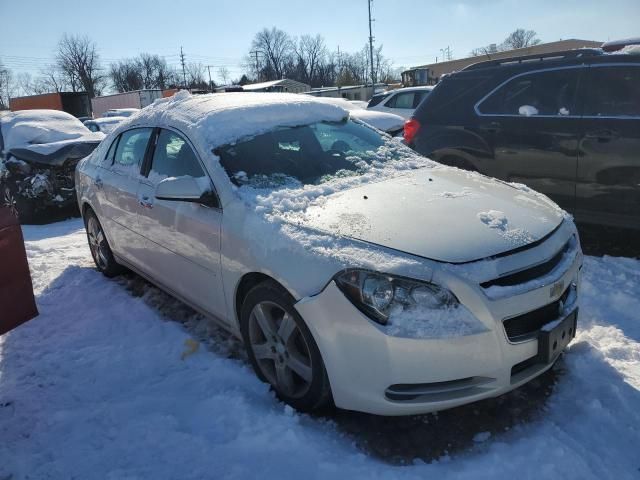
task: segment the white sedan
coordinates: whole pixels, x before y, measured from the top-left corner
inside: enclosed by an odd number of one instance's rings
[[[380,414],[399,415],[441,410],[507,392],[548,370],[575,334],[581,249],[573,221],[547,198],[527,189],[431,162],[374,129],[350,119],[343,108],[299,95],[230,93],[193,96],[183,92],[153,104],[122,124],[88,157],[79,164],[76,174],[78,202],[86,225],[90,249],[98,269],[109,277],[128,267],[221,324],[243,340],[256,373],[286,403],[307,412],[333,401],[338,407]]]
[[[431,86],[419,86],[417,87],[408,87],[390,91],[374,95],[368,104],[367,109],[370,110],[394,114],[398,115],[408,120],[413,114],[415,110],[426,96],[435,88]]]

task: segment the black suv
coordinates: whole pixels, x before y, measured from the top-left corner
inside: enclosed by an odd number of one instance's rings
[[[547,195],[574,215],[579,222],[640,229],[640,56],[631,54],[606,54],[600,50],[583,49],[540,56],[529,56],[477,63],[444,78],[421,104],[405,126],[405,141],[415,150],[439,162],[479,172],[512,182],[523,183]]]

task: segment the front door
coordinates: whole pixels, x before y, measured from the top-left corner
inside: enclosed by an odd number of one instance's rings
[[[585,108],[584,114],[585,132],[580,143],[580,154],[578,162],[577,206],[576,216],[577,220],[623,227],[640,228],[640,64],[632,64],[603,66],[593,65],[588,69],[589,78],[584,96]]]
[[[144,269],[157,281],[188,301],[220,318],[226,318],[226,309],[222,286],[220,266],[220,232],[222,220],[222,210],[187,201],[155,199],[155,189],[159,182],[168,177],[190,176],[213,187],[210,180],[190,143],[180,134],[172,130],[162,129],[157,134],[156,145],[149,165],[145,167],[138,194],[138,201],[141,206],[137,229],[147,239],[145,252]]]
[[[103,227],[107,233],[110,244],[114,252],[128,261],[139,265],[144,245],[144,240],[136,231],[137,215],[139,208],[137,194],[140,177],[140,171],[148,146],[153,128],[135,128],[122,133],[117,141],[111,146],[107,157],[98,171],[96,178],[96,184],[99,188],[99,202],[101,206]]]
[[[493,168],[485,173],[514,182],[522,183],[545,194],[564,208],[570,211],[575,210],[575,193],[578,143],[582,129],[579,111],[576,106],[577,90],[583,68],[573,67],[532,72],[519,75],[508,81],[478,106],[479,112],[488,129],[494,128],[504,141],[502,145],[497,145]]]

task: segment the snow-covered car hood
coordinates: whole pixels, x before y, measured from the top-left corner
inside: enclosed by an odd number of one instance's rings
[[[456,263],[472,261],[500,254],[536,241],[551,233],[563,220],[563,211],[547,198],[534,192],[512,186],[480,175],[446,167],[442,168],[423,168],[404,175],[331,194],[321,205],[309,206],[302,218],[302,223],[306,226],[334,234],[353,238],[407,253],[439,261]]]
[[[90,153],[100,142],[106,136],[102,133],[90,131],[77,119],[68,113],[54,110],[25,110],[27,111],[10,112],[0,117],[0,133],[2,137],[2,147],[4,155],[10,154],[21,160],[49,165],[62,165],[67,158],[80,158]]]
[[[403,129],[405,119],[402,117],[394,114],[370,110],[358,109],[354,109],[349,112],[351,117],[366,123],[380,130],[387,132],[394,132]]]

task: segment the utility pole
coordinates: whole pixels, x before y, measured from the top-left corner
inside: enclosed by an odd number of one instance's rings
[[[440,49],[440,52],[442,52],[442,57],[444,61],[448,61],[452,60],[452,55],[451,51],[450,46],[448,46],[445,48]]]
[[[212,66],[208,65],[207,65],[209,80],[209,91],[212,91],[212,82],[210,68]]]
[[[374,38],[372,34],[372,26],[371,9],[371,5],[373,0],[367,0],[368,4],[369,31],[370,35],[369,34],[370,57],[370,64],[372,87],[372,97],[375,93],[375,82],[376,84],[375,77],[374,67],[373,52],[373,44]]]
[[[186,78],[185,63],[185,55],[184,55],[182,46],[181,45],[180,60],[182,66],[183,80],[184,88],[187,88]]]
[[[258,54],[261,53],[259,50],[255,50],[248,52],[251,54],[249,55],[254,54],[255,56],[255,63],[256,77],[256,81],[259,82],[260,81],[259,64]]]

